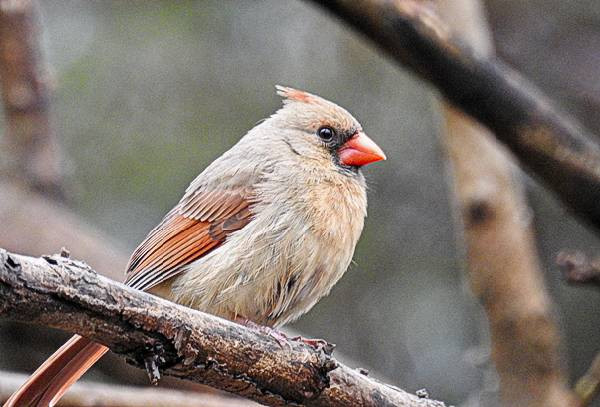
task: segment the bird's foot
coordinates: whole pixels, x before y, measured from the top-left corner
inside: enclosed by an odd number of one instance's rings
[[[336,345],[332,343],[327,342],[326,340],[315,338],[305,338],[301,336],[295,336],[297,337],[290,338],[290,340],[304,343],[313,348],[317,350],[322,350],[325,354],[330,355],[332,354],[334,350]]]
[[[302,336],[290,337],[281,331],[267,326],[257,324],[245,318],[239,318],[235,321],[245,326],[267,335],[273,338],[277,341],[282,349],[291,348],[290,341],[299,342],[303,343],[319,351],[323,351],[325,354],[330,356],[333,352],[336,345],[328,342],[322,339],[303,338]]]
[[[276,340],[282,349],[291,349],[291,345],[289,341],[290,338],[284,333],[275,329],[268,327],[264,327],[265,329],[265,333],[267,334]]]
[[[255,323],[245,318],[239,318],[235,321],[247,327],[269,336],[276,340],[282,349],[287,349],[291,348],[291,344],[289,342],[289,337],[284,333],[273,328]]]

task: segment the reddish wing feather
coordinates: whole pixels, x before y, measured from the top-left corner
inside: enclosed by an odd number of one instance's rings
[[[249,208],[248,191],[214,191],[191,194],[181,201],[146,238],[137,248],[130,259],[126,276],[126,284],[142,290],[147,290],[163,282],[181,272],[185,266],[202,257],[223,243],[229,234],[242,228],[250,222],[252,214]]]
[[[131,257],[125,283],[139,289],[148,289],[176,275],[188,264],[198,259],[223,243],[229,234],[242,228],[251,221],[251,212],[249,208],[248,191],[239,189],[238,191],[218,191],[189,194],[173,209],[139,246]],[[109,349],[103,346],[89,341],[76,335],[38,369],[30,379],[7,402],[6,406],[46,405],[60,397],[90,366]]]

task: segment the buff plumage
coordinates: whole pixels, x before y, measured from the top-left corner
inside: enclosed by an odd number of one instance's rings
[[[238,143],[207,167],[191,184],[180,201],[149,234],[132,255],[126,272],[126,284],[155,294],[181,304],[233,320],[252,322],[270,327],[280,326],[302,315],[330,290],[348,268],[363,227],[367,206],[365,182],[359,167],[386,158],[380,148],[365,135],[359,122],[344,109],[318,96],[290,88],[278,87],[278,92],[284,99],[283,108],[248,132]],[[53,405],[73,382],[107,351],[105,347],[76,335],[38,369],[5,406],[37,405],[42,406]]]

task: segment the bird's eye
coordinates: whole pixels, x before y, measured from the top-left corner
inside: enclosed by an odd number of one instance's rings
[[[318,136],[324,141],[328,142],[332,140],[335,135],[335,132],[331,127],[325,126],[320,128],[317,132]]]

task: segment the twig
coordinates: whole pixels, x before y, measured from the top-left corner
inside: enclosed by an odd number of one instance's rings
[[[566,407],[574,405],[574,399],[568,390],[559,352],[559,337],[550,309],[550,301],[545,289],[529,221],[530,215],[510,156],[487,130],[465,115],[446,105],[446,133],[444,139],[454,175],[454,186],[458,209],[464,228],[470,284],[486,311],[491,333],[492,358],[500,379],[500,392],[504,406]],[[479,0],[442,0],[437,3],[443,16],[449,21],[455,21],[454,26],[464,40],[468,40],[483,54],[492,53],[491,39]]]
[[[125,357],[135,366],[142,368],[149,349],[161,349],[161,373],[209,385],[267,405],[275,406],[300,404],[308,406],[402,406],[441,407],[443,403],[418,397],[376,381],[340,364],[329,356],[300,342],[290,342],[288,347],[283,347],[274,338],[225,320],[180,306],[107,279],[97,274],[84,264],[61,256],[34,258],[11,254],[0,248],[0,319],[40,324],[80,334],[108,346],[112,351]]]
[[[201,393],[171,390],[163,388],[159,389],[148,387],[140,387],[113,385],[85,382],[80,382],[72,386],[56,407],[145,407],[149,406],[156,407],[247,407],[258,406],[250,401],[209,393]],[[27,379],[26,375],[9,372],[0,371],[0,404],[6,401],[11,394]]]
[[[588,406],[600,392],[600,353],[596,355],[590,367],[583,377],[578,380],[575,386],[575,392],[581,400],[580,407]]]
[[[411,0],[311,0],[327,9],[372,40],[398,62],[407,67],[437,88],[447,100],[491,129],[499,140],[507,145],[522,163],[543,181],[578,216],[600,230],[600,148],[578,124],[558,111],[548,99],[512,69],[494,57],[475,51],[456,38],[432,12],[427,2]]]
[[[0,84],[7,128],[4,141],[6,145],[2,157],[6,167],[0,169],[9,177],[18,179],[29,187],[56,198],[62,198],[60,159],[59,147],[50,123],[49,112],[49,93],[48,78],[42,67],[32,0],[0,0]]]
[[[561,269],[567,281],[568,282],[574,284],[590,284],[600,286],[600,259],[589,259],[584,253],[577,251],[567,252],[569,251],[562,251],[557,257],[557,264]]]

